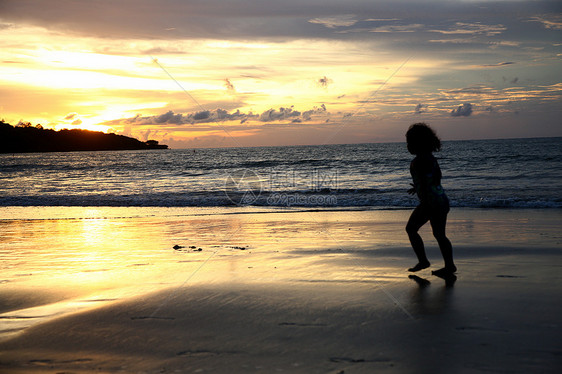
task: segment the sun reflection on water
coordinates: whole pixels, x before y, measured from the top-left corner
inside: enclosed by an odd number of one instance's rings
[[[44,305],[46,315],[53,316],[99,305],[99,300],[120,300],[168,288],[186,289],[195,284],[216,285],[250,284],[263,285],[299,284],[314,287],[322,287],[332,284],[343,284],[366,289],[399,279],[394,267],[358,255],[363,250],[391,237],[383,232],[373,232],[371,222],[363,222],[365,213],[343,215],[338,213],[315,214],[313,220],[308,213],[222,214],[182,215],[180,210],[171,211],[165,216],[153,216],[149,207],[141,214],[101,207],[74,209],[74,217],[0,220],[0,227],[3,231],[0,242],[4,259],[1,265],[3,281],[0,294],[9,292],[34,296],[33,309],[22,308],[8,314],[25,319],[27,314],[38,312],[37,305]],[[29,319],[23,327],[35,322]],[[56,294],[54,298],[44,295]]]

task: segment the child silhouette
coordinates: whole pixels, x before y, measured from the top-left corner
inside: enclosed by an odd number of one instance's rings
[[[444,277],[453,275],[457,269],[453,260],[452,245],[445,233],[446,222],[449,209],[449,201],[441,185],[441,171],[437,161],[432,153],[441,150],[441,142],[433,130],[426,123],[416,123],[411,125],[406,134],[408,152],[416,156],[411,163],[410,170],[413,181],[412,188],[407,192],[418,196],[420,203],[413,211],[406,226],[406,231],[419,263],[407,270],[414,272],[430,267],[430,263],[427,259],[423,241],[418,231],[425,223],[430,222],[434,236],[438,243],[446,266],[431,273],[437,276]]]

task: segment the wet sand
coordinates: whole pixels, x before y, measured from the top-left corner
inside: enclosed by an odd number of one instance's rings
[[[5,212],[1,221],[3,266],[0,282],[0,372],[13,373],[173,372],[214,373],[379,373],[502,373],[557,372],[562,365],[561,327],[562,253],[559,211],[500,211],[458,210],[451,213],[449,228],[459,270],[456,281],[447,282],[430,274],[442,265],[439,253],[428,227],[422,232],[433,267],[413,275],[405,270],[415,262],[403,230],[408,211],[328,212],[258,212],[242,210],[233,214],[210,210],[151,210],[119,211],[101,208],[78,219],[75,212],[35,212],[36,220],[22,219],[17,211]]]

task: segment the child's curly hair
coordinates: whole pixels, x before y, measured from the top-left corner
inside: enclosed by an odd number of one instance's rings
[[[409,152],[413,154],[428,153],[440,151],[441,147],[441,141],[434,131],[434,130],[425,123],[415,123],[410,126],[406,134],[407,145]]]

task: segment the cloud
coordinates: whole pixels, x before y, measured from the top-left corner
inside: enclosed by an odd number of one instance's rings
[[[515,64],[515,62],[498,62],[500,63],[492,64],[486,64],[478,65],[481,67],[499,67],[509,65]]]
[[[232,94],[235,94],[236,92],[236,90],[234,86],[228,78],[225,78],[225,86],[228,92]]]
[[[183,118],[182,114],[174,114],[172,111],[168,111],[168,112],[154,118],[155,123],[168,123],[181,124]]]
[[[196,113],[192,115],[192,119],[195,121],[202,122],[206,120],[208,120],[212,118],[211,116],[211,112],[206,110],[205,111],[201,111]],[[217,110],[217,114],[221,113],[219,111],[219,110]],[[220,117],[220,115],[219,115],[216,117]]]
[[[427,111],[427,105],[426,105],[419,103],[418,103],[415,108],[414,111],[415,114],[419,114],[424,113]]]
[[[140,52],[143,54],[146,55],[150,55],[175,54],[183,54],[186,52],[176,49],[172,48],[153,47]],[[154,58],[155,62],[158,60]]]
[[[424,28],[424,24],[409,24],[407,25],[390,25],[377,27],[372,29],[368,30],[368,32],[375,33],[409,33],[418,31]]]
[[[444,91],[445,92],[449,95],[479,95],[488,94],[492,89],[491,87],[481,84],[477,84],[479,85],[474,85],[472,86],[459,88],[451,89]]]
[[[346,27],[353,26],[357,22],[355,19],[356,15],[341,15],[339,16],[325,17],[315,18],[308,21],[310,23],[316,24],[320,24],[328,28]]]
[[[293,106],[286,108],[282,107],[278,110],[274,109],[270,109],[262,113],[259,117],[259,121],[264,122],[270,122],[284,120],[291,120],[292,123],[300,123],[304,121],[310,121],[313,115],[327,112],[326,106],[323,104],[319,107],[314,107],[313,109],[302,112],[302,113],[293,109]]]
[[[65,121],[69,121],[72,125],[77,126],[81,124],[82,124],[82,120],[80,119],[78,114],[74,112],[72,112],[65,116],[64,119]]]
[[[165,129],[202,129],[194,125],[220,121],[240,121],[240,127],[262,126],[264,122],[305,123],[309,118],[318,123],[322,112],[306,110],[325,101],[334,115],[356,111],[352,106],[367,102],[359,101],[388,78],[392,78],[363,117],[353,120],[368,122],[368,116],[386,115],[401,119],[428,112],[434,117],[464,116],[481,117],[486,106],[493,104],[498,114],[503,112],[507,101],[519,102],[524,114],[537,103],[560,103],[560,91],[545,91],[557,72],[557,18],[547,13],[556,7],[543,1],[523,2],[513,0],[484,2],[435,0],[428,2],[409,0],[364,1],[286,0],[280,2],[257,0],[153,0],[80,2],[63,0],[2,0],[0,28],[4,39],[0,45],[9,51],[2,59],[16,61],[27,55],[25,69],[36,69],[42,79],[56,73],[63,77],[94,71],[86,82],[98,82],[96,75],[107,74],[109,83],[124,75],[136,79],[102,88],[98,91],[45,89],[25,86],[35,100],[34,105],[24,105],[39,113],[58,113],[56,118],[40,119],[41,123],[62,121],[66,114],[78,109],[86,122],[105,121],[108,113],[128,113],[130,124]],[[7,115],[39,122],[21,108],[23,84],[18,90],[3,86],[0,91],[12,90],[9,94],[0,97],[3,105],[11,110]],[[197,109],[156,64],[151,64],[147,54],[159,58],[170,72],[207,110]],[[3,76],[14,82],[18,66],[3,64]],[[48,108],[43,100],[53,101],[53,95],[64,98],[56,108]],[[393,72],[407,56],[413,57],[394,77]],[[490,86],[451,90],[484,82]],[[75,80],[52,75],[55,82],[70,82]],[[110,68],[99,67],[97,60],[111,62]],[[471,103],[470,115],[464,107],[457,108],[461,103]],[[505,83],[501,81],[502,74],[509,78]],[[79,116],[63,121],[69,124]],[[142,116],[132,117],[141,110]]]
[[[172,119],[179,116],[183,120],[176,122],[167,122],[170,123],[185,124],[206,123],[210,123],[224,121],[233,121],[238,120],[247,119],[253,116],[252,113],[247,114],[243,114],[238,110],[232,113],[228,113],[228,111],[219,108],[213,111],[204,110],[197,112],[184,115],[180,114],[176,114]]]
[[[415,23],[417,24],[397,25],[386,25],[373,28],[359,28],[344,30],[337,31],[337,33],[343,34],[356,33],[411,33],[423,30],[425,26],[423,24]]]
[[[324,76],[317,81],[318,85],[324,88],[327,88],[329,84],[330,84],[334,81]]]
[[[505,40],[501,41],[492,41],[488,42],[488,44],[490,47],[491,48],[496,48],[500,46],[515,47],[519,47],[521,44],[521,42],[515,41],[510,41]]]
[[[293,110],[293,107],[287,108],[282,107],[278,110],[274,109],[270,109],[264,112],[259,116],[259,120],[263,122],[267,122],[281,120],[288,119],[301,116],[301,112]]]
[[[462,44],[467,44],[474,43],[475,40],[472,38],[460,39],[462,38],[456,38],[454,39],[434,39],[428,40],[428,42],[433,43],[440,43],[445,44],[443,43]]]
[[[286,107],[281,107],[277,109],[272,108],[265,111],[260,114],[255,114],[251,112],[245,113],[240,111],[239,109],[231,113],[224,109],[206,110],[184,114],[180,113],[176,113],[171,110],[163,114],[151,116],[141,116],[140,114],[134,117],[112,120],[105,123],[107,125],[114,125],[121,124],[128,128],[131,126],[142,125],[190,125],[222,122],[231,121],[239,121],[241,124],[251,120],[262,122],[271,122],[288,120],[294,123],[309,121],[317,114],[327,114],[326,106],[323,103],[321,106],[302,112],[294,109],[294,106]]]
[[[397,18],[370,18],[365,20],[367,22],[376,22],[393,21],[398,21],[401,19]]]
[[[548,29],[558,30],[562,30],[562,15],[558,14],[556,15],[551,15],[550,17],[554,18],[554,20],[547,19],[545,18],[549,16],[538,16],[532,17],[528,20],[531,22],[538,22],[542,23],[545,28]]]
[[[129,125],[169,124],[180,125],[202,123],[210,123],[229,120],[240,120],[248,116],[243,114],[238,111],[230,113],[222,109],[217,109],[213,111],[205,110],[185,114],[179,113],[175,113],[171,110],[160,115],[150,116],[144,116],[138,115],[134,117],[121,120],[108,121],[110,122],[122,122]]]
[[[303,120],[309,121],[310,120],[311,120],[313,115],[316,114],[323,113],[327,113],[327,109],[324,103],[319,107],[314,107],[313,109],[303,112],[302,116]]]
[[[451,116],[454,117],[458,117],[463,116],[467,117],[471,115],[473,110],[472,108],[472,104],[470,103],[464,103],[451,111]]]
[[[2,25],[32,25],[84,35],[116,39],[148,39],[153,40],[222,38],[244,40],[251,38],[272,38],[277,40],[289,37],[310,38],[333,38],[343,28],[361,25],[366,27],[364,32],[397,33],[416,31],[421,23],[441,34],[473,34],[493,36],[505,31],[504,20],[516,14],[519,19],[540,22],[548,28],[555,29],[561,26],[555,15],[546,13],[537,17],[537,9],[548,9],[546,1],[521,2],[517,1],[486,2],[486,6],[466,1],[453,2],[444,0],[425,2],[410,0],[383,0],[379,1],[347,0],[344,4],[336,1],[314,0],[294,0],[274,1],[252,0],[192,0],[188,1],[168,0],[152,0],[120,1],[100,0],[93,2],[85,2],[61,0],[2,0]],[[410,24],[384,25],[371,29],[372,22],[387,23],[402,22]],[[455,24],[447,25],[452,22],[444,20],[455,20]]]
[[[444,34],[464,34],[479,35],[494,36],[500,34],[508,29],[503,24],[489,25],[483,24],[479,22],[473,23],[460,22],[456,22],[454,27],[445,30],[443,29],[434,29],[429,31]]]

